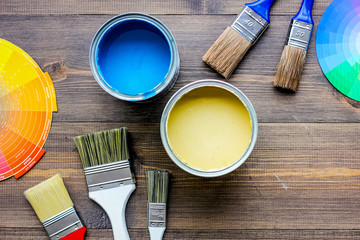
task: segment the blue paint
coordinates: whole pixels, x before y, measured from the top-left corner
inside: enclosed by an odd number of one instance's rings
[[[164,80],[169,70],[171,59],[171,54],[169,44],[161,31],[152,24],[142,20],[136,20],[132,19],[123,21],[111,27],[102,37],[99,43],[96,55],[96,62],[101,76],[105,83],[112,89],[124,94],[133,95],[145,94],[150,92]]]

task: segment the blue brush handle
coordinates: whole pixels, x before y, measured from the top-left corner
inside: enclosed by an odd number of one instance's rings
[[[291,19],[296,20],[308,23],[314,25],[314,22],[312,16],[312,11],[314,0],[303,0],[302,5],[299,11],[296,16]]]
[[[258,1],[251,3],[244,4],[249,7],[263,18],[268,22],[270,23],[270,19],[269,16],[270,10],[272,5],[275,0],[258,0]]]

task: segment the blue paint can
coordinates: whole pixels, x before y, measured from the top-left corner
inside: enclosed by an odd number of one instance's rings
[[[180,60],[177,46],[174,37],[165,25],[157,19],[151,16],[140,13],[127,13],[116,16],[105,23],[96,33],[90,47],[90,64],[93,75],[100,86],[111,95],[121,100],[136,102],[151,101],[168,92],[175,83],[179,73],[180,67]]]

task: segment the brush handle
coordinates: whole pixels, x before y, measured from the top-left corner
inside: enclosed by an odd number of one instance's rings
[[[126,225],[125,216],[125,212],[127,203],[130,196],[135,189],[136,188],[135,184],[131,184],[127,185],[98,191],[89,192],[89,197],[103,208],[109,217],[112,225],[114,240],[130,240]]]
[[[269,23],[270,23],[270,19],[269,15],[271,7],[275,0],[258,0],[258,1],[250,3],[244,4],[249,7],[263,18]]]
[[[312,11],[314,0],[303,0],[302,5],[299,11],[296,16],[291,19],[296,20],[300,21],[314,25],[314,22],[312,16]]]
[[[164,233],[166,229],[165,227],[149,227],[150,239],[151,240],[162,240]]]
[[[86,229],[87,228],[83,227],[62,238],[60,239],[63,240],[84,240],[86,231]]]

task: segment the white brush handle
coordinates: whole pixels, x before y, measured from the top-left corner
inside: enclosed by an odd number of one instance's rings
[[[97,191],[89,192],[89,197],[103,208],[109,217],[111,222],[112,228],[113,230],[114,240],[130,240],[126,225],[125,216],[125,212],[127,203],[130,196],[135,189],[135,184],[130,184],[124,186],[118,187]]]
[[[166,228],[164,227],[149,227],[150,237],[151,240],[162,240],[164,233]]]

